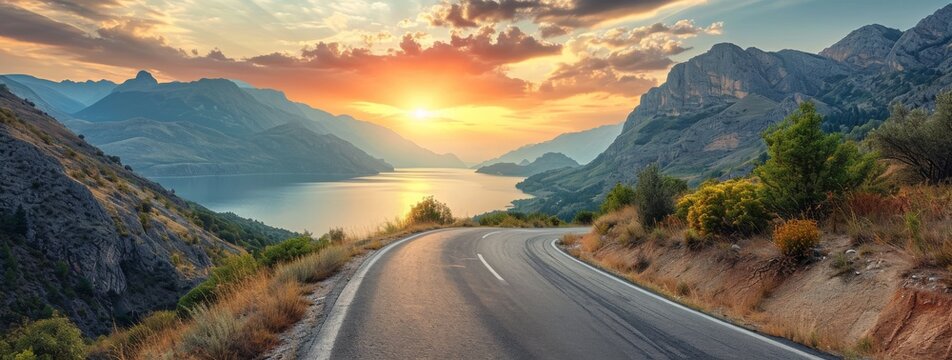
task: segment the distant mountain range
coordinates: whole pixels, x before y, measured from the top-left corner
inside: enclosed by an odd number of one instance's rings
[[[622,132],[604,152],[585,166],[534,175],[518,185],[520,189],[535,194],[536,198],[517,202],[517,208],[526,211],[544,211],[570,218],[577,210],[594,208],[605,192],[616,183],[633,183],[638,169],[657,162],[666,173],[686,179],[695,184],[709,178],[727,178],[748,173],[763,154],[765,147],[760,135],[767,127],[781,120],[805,101],[812,101],[825,116],[825,128],[830,131],[851,132],[873,119],[886,119],[889,105],[896,102],[915,107],[932,107],[937,93],[952,88],[952,5],[948,5],[906,31],[871,25],[857,29],[819,54],[790,50],[768,52],[753,48],[744,49],[728,43],[714,45],[709,51],[671,68],[665,83],[648,91],[625,122]]]
[[[20,323],[24,318],[35,319],[48,316],[54,310],[68,317],[89,337],[107,333],[117,326],[124,326],[157,308],[168,309],[174,307],[178,298],[206,277],[215,260],[280,241],[294,234],[229,214],[217,214],[185,201],[160,186],[133,173],[111,156],[83,140],[28,101],[20,99],[0,84],[0,177],[0,271],[5,275],[0,287],[0,331]]]
[[[472,167],[478,168],[497,163],[519,163],[531,161],[547,153],[559,153],[565,155],[581,164],[585,164],[591,161],[599,154],[604,151],[621,132],[623,123],[611,125],[606,125],[582,131],[562,134],[552,139],[539,143],[526,145],[506,153],[496,158],[485,161]]]
[[[337,178],[368,175],[400,167],[464,167],[463,163],[452,154],[436,154],[419,146],[384,127],[345,116],[335,116],[303,104],[291,102],[280,91],[253,88],[243,83],[222,79],[203,79],[193,82],[158,83],[148,72],[141,71],[134,78],[117,85],[111,82],[54,82],[25,75],[7,75],[0,78],[16,94],[31,101],[104,150],[117,155],[142,174],[154,176],[209,175],[265,173],[313,173]]]
[[[576,167],[579,166],[578,162],[560,153],[546,153],[531,162],[524,160],[520,164],[504,162],[505,163],[497,163],[478,168],[476,172],[490,175],[513,176],[521,176],[525,177],[553,170]]]

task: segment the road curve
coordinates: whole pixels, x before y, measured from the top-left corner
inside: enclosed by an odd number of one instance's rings
[[[500,359],[822,359],[831,357],[790,342],[760,335],[688,309],[599,271],[568,256],[554,246],[554,240],[567,232],[581,232],[585,229],[510,230],[470,228],[426,233],[389,246],[368,259],[345,287],[322,327],[314,345],[304,353],[308,359],[459,359],[463,358]]]

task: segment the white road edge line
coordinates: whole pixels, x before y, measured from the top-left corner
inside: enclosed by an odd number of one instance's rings
[[[566,253],[556,245],[557,239],[553,239],[550,245],[563,255],[594,271],[633,289],[661,301],[670,305],[695,314],[735,331],[750,336],[808,359],[819,360],[825,360],[822,358],[808,353],[751,331],[729,323],[685,306],[654,293],[639,287],[582,261]]]
[[[503,231],[494,231],[489,233],[488,233],[482,236],[482,239],[485,239],[490,236],[499,233]]]
[[[481,254],[477,253],[477,255],[480,260],[491,273],[499,280],[505,283],[506,281],[491,267]]]
[[[319,332],[317,341],[305,354],[303,358],[308,359],[326,360],[330,359],[337,337],[358,289],[363,279],[375,262],[391,249],[403,243],[416,238],[442,230],[438,229],[421,233],[411,236],[390,244],[376,252],[372,257],[364,262],[344,287]]]

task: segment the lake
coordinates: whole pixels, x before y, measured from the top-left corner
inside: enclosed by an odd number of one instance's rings
[[[253,175],[174,177],[161,177],[153,179],[180,196],[218,212],[233,212],[241,216],[256,219],[270,225],[297,231],[307,230],[320,235],[334,226],[356,233],[364,233],[374,230],[385,221],[404,216],[413,204],[430,195],[450,206],[454,216],[473,216],[489,211],[507,209],[511,201],[531,197],[514,187],[523,178],[483,175],[469,169],[421,169],[415,168],[344,180],[328,180],[312,175]]]

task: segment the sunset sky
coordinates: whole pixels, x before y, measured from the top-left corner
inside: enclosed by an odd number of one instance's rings
[[[347,114],[388,126],[423,146],[439,152],[453,152],[468,161],[480,161],[522,145],[547,139],[560,133],[623,121],[642,93],[661,82],[670,66],[707,50],[713,43],[728,42],[770,50],[789,48],[817,52],[859,26],[876,23],[904,30],[942,6],[948,1],[704,0],[597,1],[593,0],[337,1],[219,0],[215,1],[125,0],[61,0],[31,1],[9,0],[0,5],[0,73],[24,73],[55,80],[108,79],[119,82],[146,68],[162,81],[188,81],[206,77],[236,78],[256,86],[284,90],[290,98],[336,114]]]

